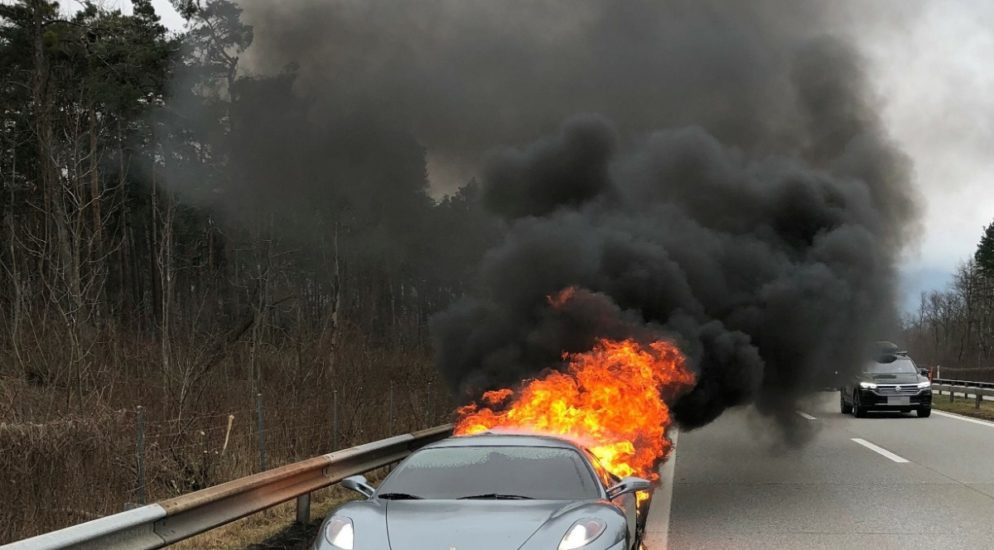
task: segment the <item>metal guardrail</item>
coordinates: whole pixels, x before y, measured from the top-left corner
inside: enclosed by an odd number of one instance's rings
[[[346,477],[366,472],[400,461],[416,449],[451,435],[452,425],[444,425],[349,448],[238,479],[202,490],[16,542],[0,547],[5,550],[34,550],[54,548],[109,549],[157,548],[174,543],[297,497],[297,521],[309,521],[310,493],[338,482]]]
[[[957,393],[962,393],[964,400],[969,394],[973,394],[975,402],[975,407],[979,408],[985,396],[994,398],[994,383],[988,382],[979,382],[959,380],[943,379],[936,378],[932,380],[932,387],[933,391],[938,391],[940,395],[944,392],[948,392],[950,401],[954,401]]]
[[[931,381],[935,384],[936,383],[948,385],[963,386],[974,388],[994,389],[994,382],[983,382],[936,378]]]
[[[977,382],[994,383],[994,366],[988,367],[953,367],[945,366],[940,369],[933,367],[936,377],[954,380]]]

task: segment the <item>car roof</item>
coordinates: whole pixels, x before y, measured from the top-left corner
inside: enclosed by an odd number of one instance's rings
[[[893,362],[900,359],[909,359],[907,350],[903,350],[893,343],[888,341],[877,341],[871,346],[870,361],[872,363],[885,364]]]
[[[510,446],[541,447],[564,448],[579,451],[580,447],[562,438],[537,434],[529,434],[498,432],[484,432],[476,435],[451,437],[428,445],[424,448],[472,447],[495,446]]]

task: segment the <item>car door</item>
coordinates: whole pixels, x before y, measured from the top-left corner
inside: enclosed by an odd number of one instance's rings
[[[638,506],[636,494],[629,494],[620,496],[612,500],[615,505],[625,513],[628,533],[627,540],[627,544],[633,544],[637,538],[637,534],[641,526],[639,524],[641,519],[638,514]],[[592,453],[587,449],[583,449],[584,453],[605,490],[618,483],[621,479],[609,472],[603,467]]]
[[[640,526],[639,521],[637,498],[635,493],[630,493],[616,498],[613,502],[623,510],[625,514],[628,528],[628,536],[627,541],[629,545],[633,544],[637,537]]]

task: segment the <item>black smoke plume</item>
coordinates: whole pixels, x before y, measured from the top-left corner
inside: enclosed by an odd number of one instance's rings
[[[758,154],[725,144],[704,128],[692,126],[657,130],[622,147],[616,127],[606,118],[590,114],[570,118],[555,136],[493,154],[485,173],[484,199],[491,210],[509,220],[506,241],[485,256],[480,292],[435,318],[439,366],[465,390],[511,383],[556,365],[562,353],[588,350],[595,337],[617,337],[619,321],[674,335],[691,358],[698,375],[697,387],[674,404],[676,419],[690,429],[712,421],[728,407],[752,402],[790,428],[796,398],[804,392],[837,384],[836,372],[845,373],[860,364],[867,343],[887,331],[894,317],[895,265],[915,211],[906,159],[888,142],[866,96],[857,56],[842,43],[823,38],[794,53],[789,74],[801,139],[795,146]],[[580,286],[584,301],[599,300],[600,306],[563,311],[551,310],[544,298],[567,286]]]
[[[831,374],[858,365],[865,343],[882,337],[894,318],[895,262],[914,231],[917,210],[910,184],[910,164],[887,137],[860,58],[847,37],[847,23],[865,13],[863,2],[666,0],[650,1],[539,0],[525,3],[455,0],[410,3],[381,0],[295,1],[244,0],[242,4],[256,40],[244,57],[250,71],[276,71],[293,62],[293,94],[309,99],[301,116],[319,120],[362,120],[358,137],[408,133],[425,148],[433,187],[447,189],[480,173],[486,207],[505,223],[506,237],[486,254],[473,292],[433,320],[438,365],[462,396],[510,384],[558,364],[562,352],[588,349],[594,336],[666,334],[678,339],[698,374],[698,385],[674,405],[678,421],[687,428],[704,425],[729,407],[754,401],[760,410],[782,417],[800,393],[831,382]],[[556,313],[546,299],[569,285],[582,288],[574,305]],[[361,150],[385,168],[392,161],[375,139]]]

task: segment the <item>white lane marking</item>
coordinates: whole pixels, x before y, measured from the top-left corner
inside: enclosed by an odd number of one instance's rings
[[[678,429],[674,426],[670,433],[671,440],[673,444],[673,450],[668,459],[660,469],[660,478],[663,484],[654,493],[646,523],[643,544],[645,548],[653,550],[666,550],[668,542],[668,533],[673,491],[675,480],[674,474],[677,450]]]
[[[872,443],[860,438],[851,438],[851,440],[897,463],[908,463],[908,460]]]
[[[813,416],[802,411],[796,411],[797,414],[803,418],[809,420],[816,420],[816,417]]]
[[[994,423],[965,416],[941,411],[937,410],[933,408],[932,412],[935,414],[946,417],[964,421],[988,427],[994,428]]]

